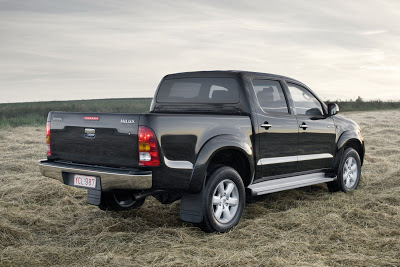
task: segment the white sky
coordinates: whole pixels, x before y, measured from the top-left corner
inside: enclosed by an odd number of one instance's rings
[[[14,102],[79,99],[135,97],[152,97],[161,78],[168,73],[203,70],[215,70],[234,69],[280,74],[300,80],[312,88],[324,99],[354,99],[360,96],[365,99],[400,100],[400,1],[348,1],[210,1],[165,1],[45,0],[8,1],[0,0],[0,102]]]

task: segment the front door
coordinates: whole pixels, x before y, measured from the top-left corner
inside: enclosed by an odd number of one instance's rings
[[[255,109],[257,114],[258,129],[256,129],[257,133],[257,138],[259,146],[257,158],[257,168],[263,174],[256,178],[264,180],[275,178],[280,175],[296,172],[297,168],[298,131],[298,125],[296,117],[287,106],[288,101],[282,88],[281,81],[277,80],[263,79],[252,79],[252,85],[254,90],[256,101]]]
[[[319,100],[307,89],[300,85],[292,83],[287,83],[288,88],[295,108],[299,130],[298,163],[298,171],[306,171],[323,169],[328,168],[331,166],[335,152],[335,145],[336,135],[334,123],[332,117],[326,115]]]

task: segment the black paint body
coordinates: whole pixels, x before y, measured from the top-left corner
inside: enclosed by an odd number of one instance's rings
[[[51,123],[51,145],[52,155],[47,158],[51,161],[64,161],[73,163],[134,169],[151,170],[153,175],[153,188],[185,192],[199,192],[205,181],[209,164],[217,153],[226,150],[239,152],[247,162],[248,170],[244,178],[246,185],[270,179],[276,179],[300,173],[324,170],[334,172],[337,166],[340,149],[350,142],[357,142],[362,160],[364,155],[364,142],[357,124],[350,120],[337,116],[327,116],[327,106],[319,99],[325,114],[318,117],[297,115],[286,83],[291,82],[302,86],[309,90],[304,84],[287,77],[269,74],[237,71],[213,71],[211,72],[196,72],[167,75],[164,79],[174,78],[227,77],[236,79],[240,87],[239,93],[240,101],[234,104],[212,104],[208,103],[194,104],[158,103],[154,97],[149,114],[119,114],[50,112],[48,119]],[[268,79],[279,81],[284,91],[289,110],[288,114],[267,113],[261,108],[251,85],[251,79]],[[142,167],[138,165],[138,126],[146,126],[152,129],[156,135],[160,154],[160,165],[156,167]],[[258,164],[261,159],[282,158],[305,155],[324,154],[332,154],[332,158],[285,162],[264,165]],[[84,136],[86,128],[95,129],[96,135],[91,139]],[[96,116],[101,118],[97,121],[83,120],[85,116]],[[164,159],[175,162],[176,166],[170,168]],[[273,125],[267,129],[259,126],[265,122]],[[298,126],[305,123],[310,127],[304,130]],[[185,163],[186,168],[178,168],[181,162]],[[122,123],[121,120],[126,120],[135,123]],[[193,168],[187,168],[188,164]]]

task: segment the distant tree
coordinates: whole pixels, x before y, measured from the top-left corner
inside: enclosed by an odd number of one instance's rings
[[[359,95],[358,98],[354,101],[358,103],[364,102],[364,101]]]

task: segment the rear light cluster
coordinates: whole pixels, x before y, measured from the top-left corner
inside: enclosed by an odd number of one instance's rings
[[[156,136],[155,135],[153,131],[149,128],[145,126],[139,126],[138,139],[139,161],[139,165],[142,166],[158,166],[160,162]]]
[[[46,142],[47,156],[51,156],[51,152],[50,139],[50,135],[51,123],[49,122],[47,122],[46,127]]]

